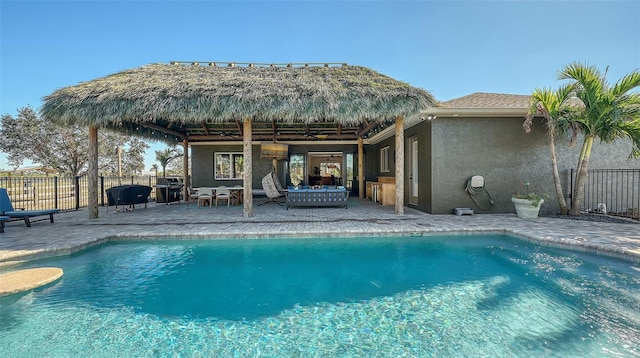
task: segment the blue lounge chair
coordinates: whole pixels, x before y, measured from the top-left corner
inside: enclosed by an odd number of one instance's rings
[[[35,217],[48,215],[51,223],[55,223],[54,222],[53,214],[60,212],[58,209],[36,210],[15,210],[7,193],[7,190],[3,188],[0,188],[0,215],[9,217],[10,218],[14,218],[23,219],[28,228],[31,226],[30,218]],[[36,221],[47,220],[46,219],[34,220]],[[5,222],[1,221],[3,223]]]

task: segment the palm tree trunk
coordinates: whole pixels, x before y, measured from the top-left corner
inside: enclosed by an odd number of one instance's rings
[[[594,135],[590,135],[584,138],[583,146],[579,160],[573,197],[571,208],[569,214],[573,216],[579,216],[581,205],[584,198],[584,187],[587,177],[587,170],[589,162],[591,149],[594,139]]]
[[[556,194],[561,214],[563,215],[567,215],[569,209],[568,208],[563,192],[559,174],[557,164],[557,160],[555,148],[555,135],[552,130],[550,133],[550,142],[551,158],[553,175],[555,187]]]

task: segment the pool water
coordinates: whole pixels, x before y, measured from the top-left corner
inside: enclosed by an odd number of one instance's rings
[[[230,240],[172,240],[113,242],[74,255],[31,262],[19,268],[57,266],[66,272],[60,281],[30,293],[0,298],[0,357],[71,356],[114,357],[132,356],[237,357],[383,357],[476,356],[509,357],[551,356],[562,357],[640,357],[640,266],[634,263],[585,253],[544,247],[503,235],[484,236]]]

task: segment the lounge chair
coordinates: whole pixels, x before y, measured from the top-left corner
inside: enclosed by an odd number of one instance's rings
[[[283,204],[277,199],[285,195],[284,189],[282,187],[277,177],[273,171],[263,177],[262,182],[262,186],[269,201],[259,204],[259,206],[269,203],[275,203],[279,205]]]
[[[49,216],[50,223],[54,223],[53,213],[54,215],[60,211],[57,209],[33,210],[15,210],[8,195],[6,188],[0,188],[0,215],[7,216],[11,218],[18,219],[23,219],[28,228],[31,226],[30,218],[34,217],[43,216]],[[46,220],[46,218],[43,219],[35,220],[33,221],[37,221]]]
[[[10,218],[7,216],[0,216],[0,233],[4,233],[5,223],[6,220],[7,222]]]

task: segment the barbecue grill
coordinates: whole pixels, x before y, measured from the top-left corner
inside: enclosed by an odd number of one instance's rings
[[[166,203],[168,204],[175,201],[180,201],[181,197],[181,193],[183,185],[177,178],[157,178],[155,187],[156,189],[156,203]]]

